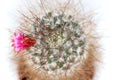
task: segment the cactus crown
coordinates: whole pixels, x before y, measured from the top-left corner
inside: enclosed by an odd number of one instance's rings
[[[84,37],[84,32],[81,27],[82,27],[80,23],[74,19],[75,18],[71,15],[66,15],[66,14],[61,12],[57,13],[52,12],[48,12],[47,14],[40,18],[38,17],[28,26],[30,26],[32,30],[31,31],[33,32],[26,32],[25,34],[35,39],[36,40],[36,44],[28,49],[26,51],[25,49],[25,54],[27,54],[28,55],[30,59],[28,59],[29,64],[37,68],[37,69],[41,69],[46,71],[69,70],[72,66],[81,62],[82,62],[83,57],[86,53],[85,49],[84,49],[86,45],[86,41]]]

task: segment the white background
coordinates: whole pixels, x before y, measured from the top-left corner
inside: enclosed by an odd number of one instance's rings
[[[98,29],[97,27],[99,34],[102,36],[102,40],[101,38],[100,42],[102,46],[102,52],[103,50],[101,61],[103,62],[99,64],[100,69],[97,72],[97,76],[96,74],[95,80],[120,80],[120,8],[120,1],[118,0],[82,0],[84,1],[84,5],[86,10],[94,10],[97,12],[96,21],[97,25],[98,23]],[[15,27],[15,24],[12,19],[14,19],[13,15],[14,16],[17,15],[15,11],[19,6],[17,5],[20,5],[20,0],[0,0],[0,80],[17,80],[17,77],[14,65],[10,61],[9,44],[8,46],[9,42],[8,43],[9,36],[8,38],[9,33],[8,33],[7,29],[12,27],[13,24]]]

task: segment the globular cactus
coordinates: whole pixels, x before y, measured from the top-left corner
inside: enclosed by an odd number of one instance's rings
[[[91,15],[87,15],[90,13],[85,13],[81,10],[80,10],[82,6],[80,6],[80,4],[75,3],[75,0],[67,0],[63,1],[57,0],[40,0],[40,2],[38,1],[32,8],[28,8],[28,12],[24,13],[21,11],[19,11],[21,15],[21,17],[18,24],[19,24],[18,28],[15,32],[11,38],[12,38],[12,44],[14,52],[14,57],[16,61],[17,68],[18,70],[19,80],[93,80],[94,75],[95,71],[95,64],[97,60],[98,48],[97,49],[98,45],[96,38],[95,31],[96,25],[92,19]],[[32,1],[35,2],[34,0]]]

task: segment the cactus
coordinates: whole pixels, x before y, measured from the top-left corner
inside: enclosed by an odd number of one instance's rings
[[[15,55],[16,53],[18,54],[13,56],[15,57],[18,68],[19,80],[93,80],[94,75],[95,71],[95,63],[97,60],[96,58],[98,53],[97,46],[97,42],[94,29],[95,29],[96,25],[95,25],[93,20],[92,22],[91,16],[87,16],[87,14],[82,14],[75,5],[76,5],[74,0],[69,0],[65,2],[60,2],[57,0],[53,0],[53,2],[50,2],[50,0],[40,0],[40,4],[38,1],[37,3],[39,7],[32,7],[32,9],[28,8],[28,13],[24,13],[20,10],[21,18],[21,22],[19,22],[19,26],[17,30],[12,37],[12,45]],[[45,5],[48,4],[50,5]]]

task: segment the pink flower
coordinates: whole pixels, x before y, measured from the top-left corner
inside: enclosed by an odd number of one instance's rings
[[[24,35],[22,32],[17,32],[19,33],[15,33],[12,39],[13,44],[11,45],[13,46],[15,51],[18,52],[23,51],[21,50],[27,49],[35,44],[37,42],[35,40],[29,37]]]

